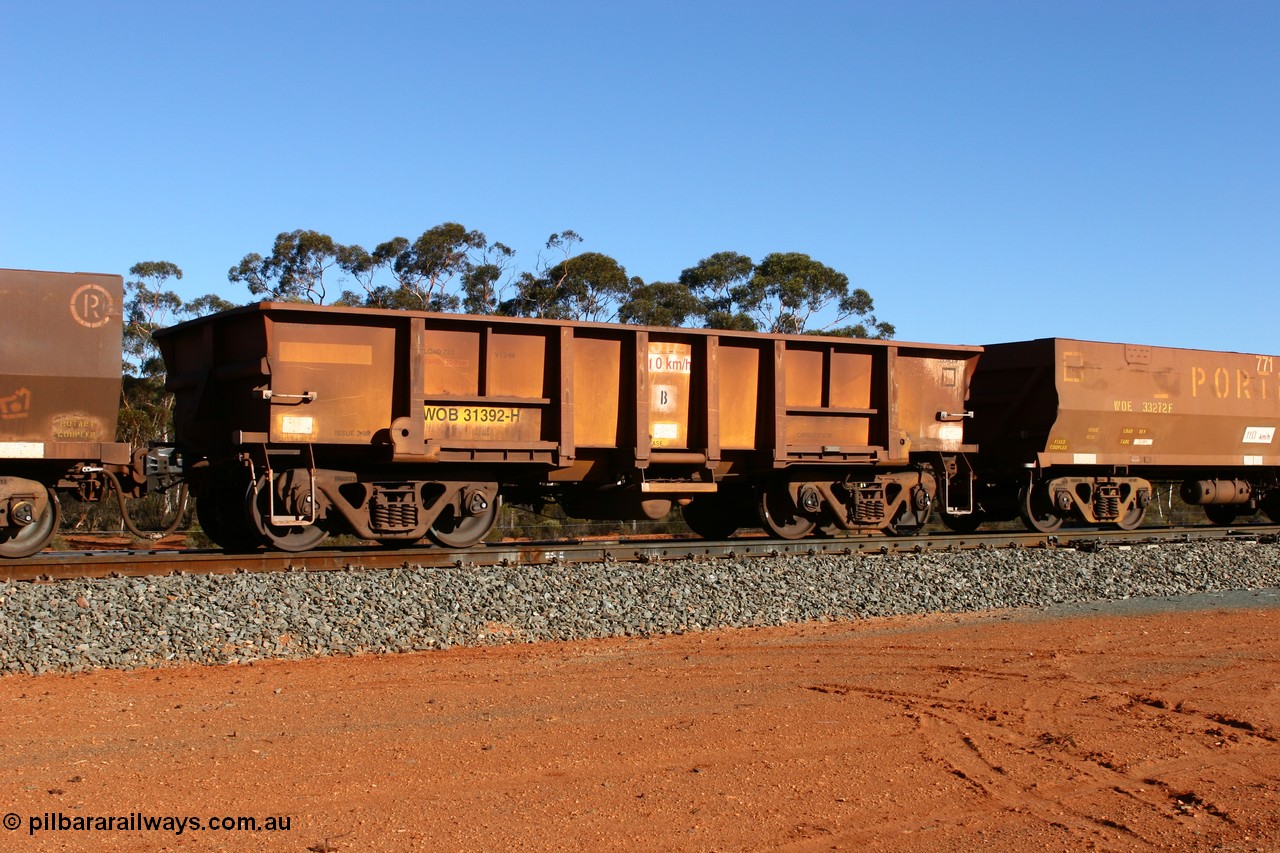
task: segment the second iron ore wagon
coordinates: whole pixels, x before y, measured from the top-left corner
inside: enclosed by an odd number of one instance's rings
[[[975,414],[965,435],[981,448],[976,460],[981,510],[957,522],[961,529],[982,520],[1021,517],[1030,528],[1050,533],[1069,521],[1134,528],[1141,524],[1157,482],[1176,482],[1186,504],[1203,506],[1210,521],[1230,525],[1239,514],[1265,513],[1280,522],[1280,449],[1275,437],[1280,423],[1280,373],[1274,356],[1051,338],[986,346],[973,382],[970,404]]]

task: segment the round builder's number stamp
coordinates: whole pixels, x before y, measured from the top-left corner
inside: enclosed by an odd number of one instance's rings
[[[90,283],[82,286],[75,291],[70,300],[70,308],[73,319],[79,324],[88,328],[99,328],[109,321],[113,305],[112,295],[104,288],[97,284]]]

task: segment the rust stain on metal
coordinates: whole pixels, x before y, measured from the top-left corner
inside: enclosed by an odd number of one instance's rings
[[[6,445],[31,442],[114,443],[121,384],[120,356],[122,331],[122,278],[114,275],[0,270],[0,299],[6,308],[0,322],[6,343],[6,356],[0,377],[0,458],[6,457]],[[24,457],[28,450],[9,446]],[[77,456],[98,448],[86,446]],[[101,458],[95,451],[89,458]]]

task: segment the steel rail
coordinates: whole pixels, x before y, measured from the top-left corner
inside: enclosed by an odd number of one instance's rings
[[[1134,530],[1063,529],[1053,534],[1016,531],[997,531],[968,534],[928,534],[909,537],[877,536],[790,540],[747,537],[721,541],[694,539],[638,539],[624,540],[491,543],[467,549],[346,547],[295,553],[273,551],[230,554],[214,550],[150,550],[45,552],[29,558],[0,563],[0,578],[9,581],[35,581],[180,574],[221,574],[251,572],[372,570],[414,567],[435,568],[473,566],[552,566],[572,563],[736,559],[785,556],[840,556],[917,553],[965,549],[1030,548],[1082,550],[1213,541],[1245,541],[1274,542],[1280,540],[1280,524],[1230,526],[1157,527]]]

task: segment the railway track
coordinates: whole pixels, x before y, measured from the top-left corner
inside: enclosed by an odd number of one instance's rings
[[[1015,531],[997,531],[969,534],[936,533],[909,537],[877,536],[792,540],[747,537],[721,541],[694,539],[635,539],[619,540],[491,543],[466,549],[346,547],[291,553],[274,551],[230,554],[215,550],[86,550],[42,553],[0,565],[0,578],[10,581],[32,581],[182,574],[222,574],[256,572],[376,570],[408,566],[432,567],[477,566],[549,566],[578,563],[735,559],[786,556],[842,556],[1004,548],[1093,550],[1105,548],[1215,541],[1248,541],[1273,542],[1280,538],[1280,524],[1248,524],[1231,526],[1152,527],[1135,530],[1064,529],[1052,534]]]

